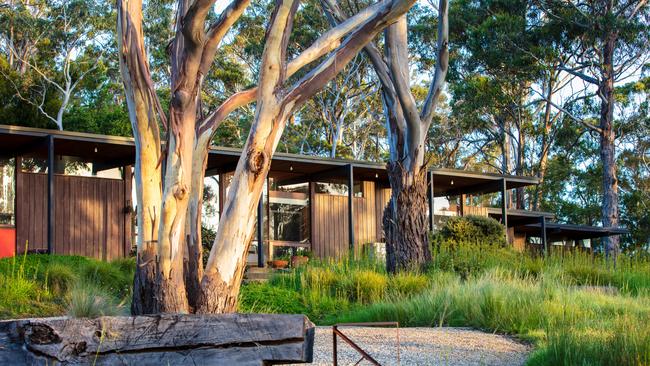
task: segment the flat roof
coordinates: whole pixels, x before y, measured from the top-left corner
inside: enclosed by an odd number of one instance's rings
[[[554,223],[548,222],[546,225],[546,233],[548,242],[566,240],[578,240],[599,238],[603,237],[627,234],[630,232],[627,229],[618,227],[605,227],[585,225]],[[541,236],[541,223],[536,224],[530,224],[518,227],[516,230],[527,234],[531,236]]]
[[[7,125],[0,125],[0,156],[8,157],[28,154],[45,158],[47,151],[46,138],[50,135],[54,137],[55,155],[73,156],[109,167],[115,167],[133,164],[135,160],[135,146],[133,138],[114,136]],[[284,181],[304,181],[308,180],[341,181],[347,179],[347,167],[352,165],[355,179],[362,180],[375,181],[384,186],[389,186],[385,163],[340,159],[276,152],[272,159],[270,175]],[[507,190],[537,184],[538,178],[439,168],[432,168],[435,196],[450,196],[462,194],[482,194],[500,191],[505,178]],[[209,152],[206,175],[210,175],[234,171],[242,150],[240,148],[218,147],[212,146]]]
[[[516,209],[508,209],[507,211],[508,227],[517,227],[523,225],[536,223],[540,222],[541,217],[545,217],[547,220],[554,219],[555,215],[550,212],[536,211]],[[502,217],[502,209],[498,208],[490,207],[488,210],[488,215],[496,220],[500,221]]]

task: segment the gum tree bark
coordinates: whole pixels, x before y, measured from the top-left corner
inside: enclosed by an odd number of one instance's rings
[[[381,82],[387,133],[390,150],[390,156],[387,168],[392,191],[390,200],[384,212],[383,226],[387,247],[387,269],[391,272],[421,266],[431,258],[428,241],[426,181],[425,142],[445,80],[448,66],[448,0],[440,0],[439,6],[438,43],[438,60],[433,80],[421,111],[418,111],[415,99],[410,89],[407,38],[408,32],[406,15],[401,16],[399,20],[385,31],[385,51],[383,56],[374,44],[370,44],[365,47],[365,51],[372,63]],[[333,0],[322,0],[323,5],[332,23],[337,23],[345,19],[345,15]]]
[[[385,0],[364,9],[355,16],[326,32],[294,60],[287,63],[285,59],[286,47],[292,28],[293,16],[298,6],[298,0],[279,0],[267,31],[260,87],[233,94],[203,120],[197,117],[201,108],[200,95],[204,75],[208,72],[223,37],[247,7],[250,0],[234,0],[215,22],[206,27],[207,14],[214,5],[212,0],[179,1],[177,5],[176,34],[169,47],[171,63],[171,95],[169,119],[162,113],[148,69],[142,31],[142,0],[118,0],[118,39],[120,43],[120,63],[130,116],[137,142],[136,187],[139,212],[138,221],[142,236],[138,241],[138,256],[132,312],[136,314],[157,313],[220,313],[234,311],[245,264],[245,257],[253,231],[254,214],[271,159],[288,118],[296,108],[310,98],[343,69],[366,43],[410,8],[415,0]],[[214,132],[232,110],[258,99],[255,120],[231,185],[207,267],[202,268],[200,226],[201,201],[208,148]],[[291,87],[283,85],[289,76],[330,52],[324,61]],[[166,143],[163,150],[159,134],[158,119],[166,130]]]
[[[122,2],[118,1],[118,31],[122,36],[118,38],[118,47],[121,51],[119,60],[129,114],[132,125],[136,150],[136,158],[134,175],[136,192],[138,232],[136,240],[137,250],[137,267],[134,283],[132,309],[133,314],[154,313],[154,295],[156,266],[155,259],[157,251],[158,227],[162,189],[161,167],[159,163],[161,158],[159,129],[156,114],[164,118],[154,90],[147,62],[142,34],[141,2],[137,1]]]

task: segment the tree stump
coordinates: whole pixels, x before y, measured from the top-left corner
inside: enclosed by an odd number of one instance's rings
[[[0,322],[0,365],[38,365],[51,364],[74,365],[88,364],[99,365],[267,365],[287,363],[308,363],[312,361],[314,334],[314,326],[305,315],[245,314],[195,315],[163,314],[159,315],[127,317],[102,317],[93,319],[79,318],[42,318],[4,321]]]

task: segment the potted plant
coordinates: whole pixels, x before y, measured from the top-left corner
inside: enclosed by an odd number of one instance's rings
[[[296,254],[291,257],[291,266],[294,268],[304,265],[308,263],[311,256],[311,252],[308,250],[300,248],[303,250],[298,251]]]
[[[287,268],[289,264],[290,258],[288,255],[280,255],[282,256],[275,257],[271,262],[271,267],[275,269],[282,269]]]

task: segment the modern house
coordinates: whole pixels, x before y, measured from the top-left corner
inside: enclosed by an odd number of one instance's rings
[[[135,228],[132,178],[135,148],[131,138],[0,125],[0,257],[31,251],[82,255],[108,260],[129,255],[134,241]],[[263,265],[268,260],[289,250],[308,249],[317,257],[341,257],[353,250],[357,253],[363,245],[382,242],[381,216],[391,194],[384,164],[275,153],[258,211],[258,223],[249,258],[249,263]],[[507,205],[509,192],[514,189],[537,184],[537,178],[472,172],[448,169],[432,169],[428,172],[430,225],[433,229],[448,217],[455,215],[478,215],[494,217],[507,227],[508,241],[518,249],[547,247],[554,243],[573,246],[582,245],[589,239],[626,233],[624,229],[554,223],[550,213],[510,209]],[[205,180],[215,191],[214,216],[206,221],[216,222],[231,177],[241,153],[240,149],[218,147],[210,149]]]

